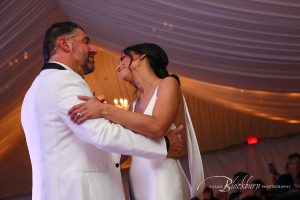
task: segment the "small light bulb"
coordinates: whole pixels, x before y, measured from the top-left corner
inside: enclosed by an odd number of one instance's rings
[[[128,100],[126,99],[124,99],[124,106],[127,106],[128,104]]]
[[[116,99],[114,99],[114,104],[117,105],[118,105],[118,100]]]

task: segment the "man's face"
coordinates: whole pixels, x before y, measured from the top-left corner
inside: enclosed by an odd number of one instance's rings
[[[74,59],[82,69],[83,73],[79,75],[85,75],[90,73],[94,71],[95,68],[94,63],[94,55],[96,55],[96,50],[92,47],[90,46],[89,41],[89,37],[80,29],[75,29],[74,34],[75,32],[75,37],[72,38],[72,55]]]

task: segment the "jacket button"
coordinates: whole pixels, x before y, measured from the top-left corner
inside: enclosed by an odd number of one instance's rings
[[[115,164],[116,168],[119,168],[120,164],[119,166],[119,163],[117,163]]]

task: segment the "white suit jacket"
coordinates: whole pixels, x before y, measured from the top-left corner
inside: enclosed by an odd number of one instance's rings
[[[93,95],[83,78],[69,68],[63,65],[67,70],[48,69],[41,72],[36,78],[25,96],[22,107],[21,116],[22,125],[24,129],[32,166],[33,179],[32,200],[39,200],[125,200],[121,176],[120,169],[118,165],[121,154],[140,156],[151,159],[164,159],[167,153],[165,139],[150,139],[134,133],[120,125],[114,124],[105,119],[99,119],[89,120],[80,125],[74,124],[69,118],[67,112],[73,106],[81,102],[77,97],[79,95]]]

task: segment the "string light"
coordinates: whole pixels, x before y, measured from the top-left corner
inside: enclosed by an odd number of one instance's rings
[[[300,120],[288,120],[288,123],[297,124],[295,123],[300,123]]]
[[[27,52],[25,51],[23,54],[24,61],[25,60],[27,60],[29,56]]]
[[[25,61],[26,60],[29,58],[29,53],[26,51],[24,51],[22,56],[18,56],[18,58],[15,58],[9,61],[8,64],[9,66],[13,66],[14,64],[18,64],[20,60],[21,63],[22,61],[22,57]]]
[[[186,92],[194,95],[202,99],[206,99],[212,102],[214,102],[224,107],[233,109],[271,120],[277,121],[281,121],[286,123],[295,124],[300,124],[300,119],[298,110],[300,99],[300,92],[283,92],[265,91],[245,89],[213,84],[192,79],[188,78],[181,78],[182,86]],[[201,93],[197,92],[194,88],[198,88],[202,91]]]

